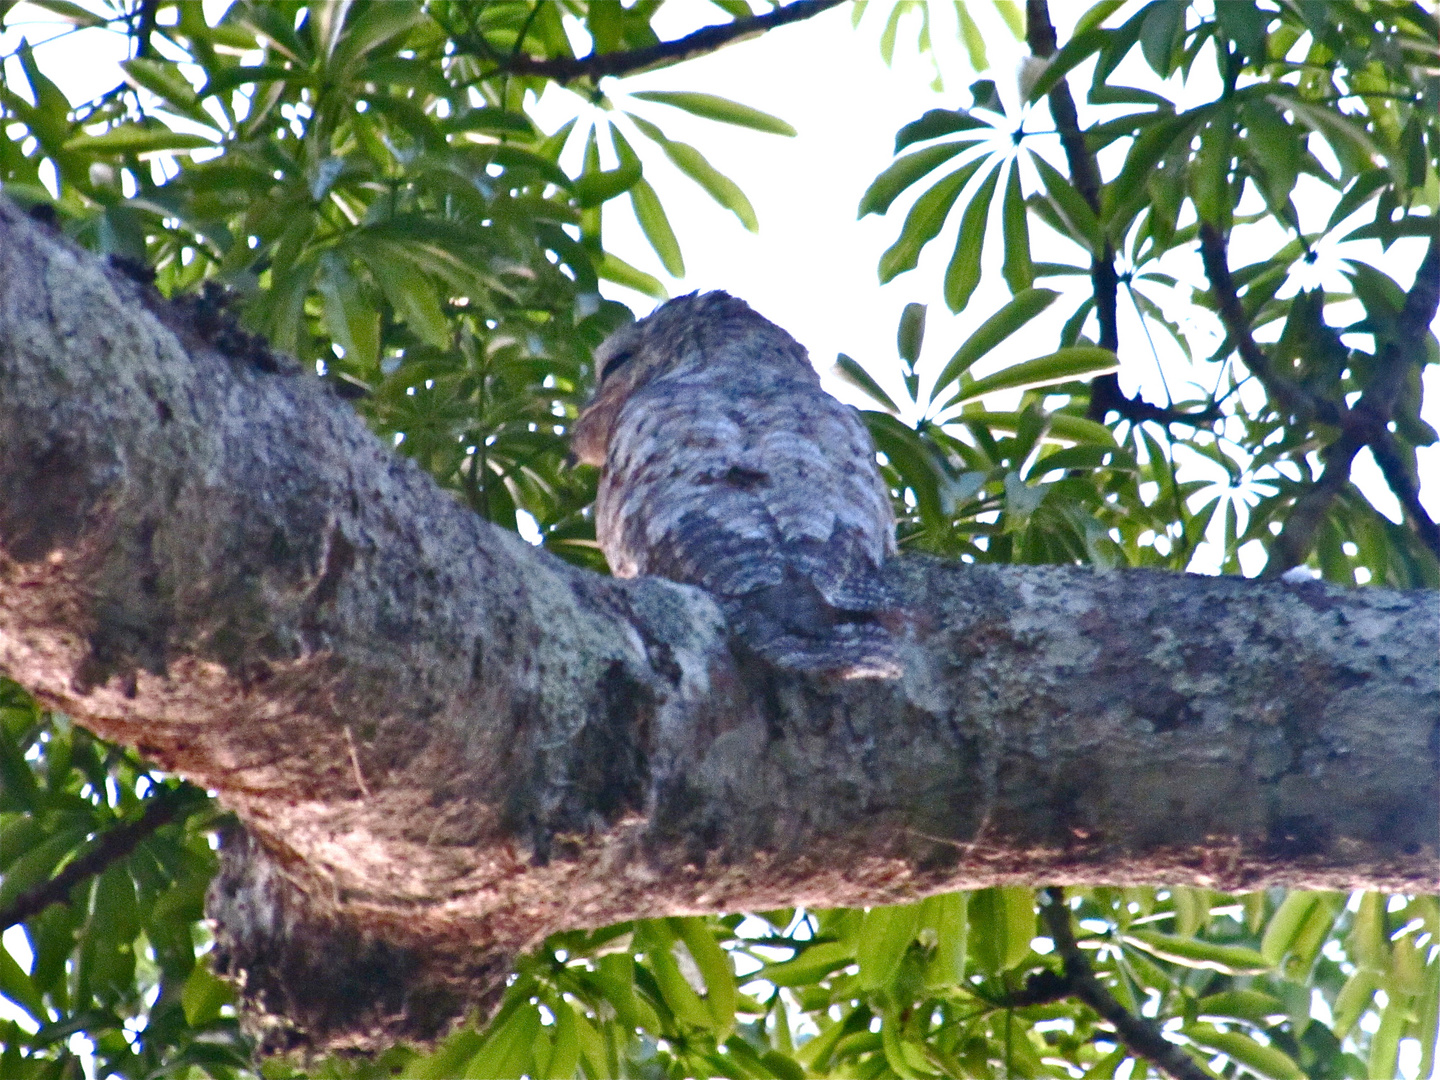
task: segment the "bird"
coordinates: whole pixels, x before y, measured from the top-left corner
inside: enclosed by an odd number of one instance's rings
[[[838,678],[894,679],[903,672],[897,643],[884,623],[896,606],[880,569],[896,551],[894,512],[872,440],[858,412],[825,392],[804,348],[791,335],[727,292],[713,291],[671,299],[648,316],[614,331],[595,351],[596,390],[571,427],[572,456],[601,468],[594,517],[598,542],[615,577],[651,575],[698,586],[716,598],[729,622],[732,642],[741,654],[758,656],[777,669]]]

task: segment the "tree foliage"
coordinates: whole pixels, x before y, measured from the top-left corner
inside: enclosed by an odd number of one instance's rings
[[[964,107],[933,109],[903,128],[858,211],[895,216],[898,237],[879,262],[882,281],[915,269],[925,246],[955,235],[938,293],[950,311],[965,309],[996,262],[1012,296],[943,364],[922,363],[926,306],[909,304],[896,334],[903,402],[848,356],[838,365],[878,406],[868,414],[908,547],[969,560],[1192,568],[1207,537],[1233,573],[1246,543],[1262,546],[1270,576],[1304,564],[1333,582],[1440,586],[1440,534],[1418,502],[1415,449],[1438,438],[1420,417],[1422,365],[1440,360],[1431,328],[1440,284],[1440,96],[1434,15],[1408,3],[1098,3],[1059,41],[1044,2],[995,7],[1032,54],[1015,93],[988,77],[985,35],[963,5],[957,22],[976,75]],[[751,230],[756,216],[745,194],[697,149],[664,134],[667,109],[755,129],[757,140],[794,133],[770,111],[682,88],[686,57],[829,5],[796,3],[756,17],[745,3],[716,3],[730,21],[675,43],[652,30],[659,2],[237,2],[212,26],[197,3],[146,2],[91,9],[53,0],[35,5],[75,24],[129,35],[123,82],[92,102],[70,103],[22,43],[0,91],[0,175],[7,193],[175,297],[214,333],[256,332],[333,383],[375,427],[480,515],[515,530],[526,515],[555,554],[603,571],[588,515],[596,474],[564,466],[567,427],[590,382],[589,351],[629,313],[599,293],[601,279],[660,294],[661,283],[605,247],[602,208],[627,204],[667,273],[684,272],[680,236],[645,168],[663,156]],[[1081,991],[1063,945],[1070,932],[1118,1005],[1163,1027],[1204,1075],[1391,1077],[1403,1039],[1419,1040],[1419,1075],[1433,1071],[1440,981],[1440,903],[1434,898],[1269,890],[1237,896],[1158,886],[1052,892],[997,887],[888,908],[661,919],[557,934],[519,965],[498,1015],[426,1054],[399,1046],[376,1061],[311,1063],[304,1075],[1112,1076],[1137,1052]],[[0,907],[11,930],[0,956],[4,1077],[78,1076],[88,1054],[99,1076],[243,1076],[256,1069],[222,983],[197,959],[209,942],[199,912],[223,815],[202,793],[97,740],[0,682]],[[1147,360],[1149,337],[1169,339],[1191,389],[1158,405],[1124,393],[1116,372]],[[527,110],[557,83],[604,107],[610,120],[540,131]],[[1361,448],[1371,451],[1406,518],[1392,523],[1349,478]],[[929,53],[930,8],[901,0],[873,19],[888,61],[907,11],[921,12],[920,50]],[[607,78],[677,63],[677,89],[621,96]],[[1037,355],[975,375],[1043,325],[1062,329]],[[1221,329],[1208,355],[1173,314],[1186,303]],[[1396,254],[1421,266],[1411,286],[1392,277]],[[561,169],[565,146],[580,147],[581,168]]]

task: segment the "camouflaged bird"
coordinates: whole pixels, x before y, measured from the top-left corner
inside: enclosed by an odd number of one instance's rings
[[[880,566],[896,549],[890,496],[877,467],[874,445],[857,412],[824,392],[804,350],[790,335],[735,298],[719,291],[672,299],[646,318],[615,332],[595,353],[598,390],[573,427],[574,457],[602,467],[595,513],[598,540],[616,577],[655,575],[700,586],[720,600],[737,642],[780,668],[842,677],[896,677],[901,669],[895,642],[877,620],[893,605],[880,578]]]

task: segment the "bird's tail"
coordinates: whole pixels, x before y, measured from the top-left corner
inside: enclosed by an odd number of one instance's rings
[[[781,669],[842,679],[894,679],[904,672],[897,642],[873,612],[843,610],[828,603],[810,581],[792,579],[783,586],[768,587],[722,601],[737,645]]]

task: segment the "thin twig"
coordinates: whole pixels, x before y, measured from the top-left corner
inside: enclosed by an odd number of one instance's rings
[[[1398,396],[1412,365],[1418,364],[1424,337],[1440,306],[1440,232],[1433,235],[1390,338],[1377,350],[1377,371],[1352,409],[1341,408],[1336,420],[1343,432],[1322,454],[1326,466],[1320,478],[1296,501],[1272,547],[1261,577],[1274,580],[1305,559],[1313,546],[1313,537],[1331,504],[1348,483],[1354,458],[1368,444],[1387,482],[1420,540],[1440,559],[1440,530],[1419,502],[1416,486],[1388,429]],[[1202,255],[1208,241],[1202,224]],[[1252,339],[1250,346],[1259,351]]]
[[[355,743],[350,726],[345,724],[344,732],[351,764],[358,787],[365,798],[370,798],[371,794],[362,772]]]
[[[603,77],[633,74],[673,64],[712,52],[737,40],[760,34],[777,27],[809,18],[839,4],[843,0],[796,0],[765,14],[704,28],[681,38],[637,49],[607,53],[592,53],[582,58],[565,57],[541,58],[518,54],[501,63],[493,73],[545,77],[564,84],[584,77],[594,81]]]
[[[1166,1039],[1158,1026],[1124,1008],[1098,979],[1075,939],[1071,926],[1071,915],[1062,888],[1053,887],[1046,889],[1040,910],[1064,967],[1064,979],[1071,993],[1087,1005],[1115,1028],[1117,1037],[1132,1054],[1146,1058],[1175,1080],[1210,1080],[1208,1074],[1179,1046]]]
[[[98,836],[89,850],[68,864],[55,876],[24,891],[0,914],[0,930],[7,929],[43,911],[53,903],[69,903],[71,890],[81,882],[100,873],[129,854],[146,838],[180,814],[196,797],[197,789],[185,787],[164,790],[149,801],[138,819],[113,826]]]
[[[1377,464],[1389,487],[1396,496],[1406,517],[1424,545],[1440,560],[1440,527],[1421,504],[1416,479],[1411,470],[1407,468],[1396,440],[1388,430],[1383,428],[1371,436],[1369,444]]]
[[[1314,418],[1333,426],[1343,426],[1344,405],[1314,395],[1274,371],[1267,356],[1255,340],[1229,270],[1227,242],[1221,231],[1211,223],[1201,222],[1199,232],[1202,259],[1220,317],[1229,341],[1248,368],[1260,381],[1273,401],[1284,411],[1302,418]]]

